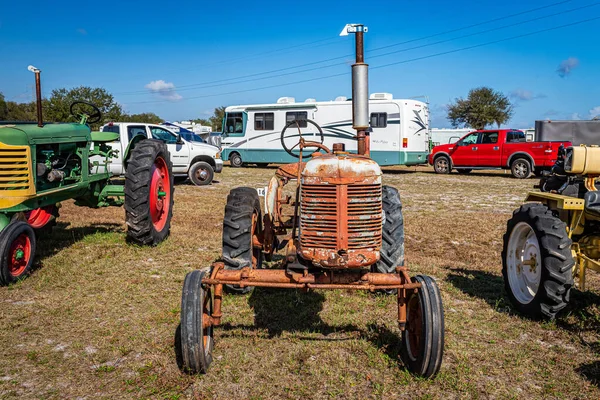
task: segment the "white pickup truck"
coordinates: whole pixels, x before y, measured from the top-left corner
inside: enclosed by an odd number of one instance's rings
[[[173,173],[175,177],[188,176],[191,182],[198,186],[211,184],[215,172],[222,172],[223,162],[220,157],[220,151],[217,147],[204,143],[187,141],[177,134],[162,126],[153,124],[139,123],[111,122],[101,127],[100,131],[117,133],[121,136],[119,141],[106,143],[119,152],[119,157],[114,159],[109,165],[110,172],[117,175],[124,174],[123,158],[129,145],[135,137],[140,135],[146,138],[152,138],[160,140],[166,143],[170,154],[173,167]]]

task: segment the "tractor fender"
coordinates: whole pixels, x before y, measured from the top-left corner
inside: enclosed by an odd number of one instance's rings
[[[123,166],[126,171],[128,169],[127,168],[130,156],[133,149],[140,141],[148,139],[145,136],[141,135],[137,135],[133,137],[133,138],[129,143],[125,151],[123,158]]]
[[[271,220],[274,220],[277,213],[277,203],[279,184],[279,180],[277,177],[273,176],[270,181],[267,190],[265,194],[265,210],[267,214],[271,217]]]

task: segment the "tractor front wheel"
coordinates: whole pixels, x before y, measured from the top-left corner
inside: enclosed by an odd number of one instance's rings
[[[163,241],[169,234],[172,215],[173,201],[173,181],[172,166],[166,144],[159,140],[147,139],[139,142],[133,149],[127,169],[125,179],[125,204],[127,229],[127,238],[134,243],[145,245],[155,245]]]
[[[262,249],[255,244],[262,233],[262,216],[260,202],[257,191],[253,188],[241,187],[231,190],[227,198],[223,223],[222,250],[222,257],[226,269],[240,269],[244,267],[258,268],[262,267]],[[251,291],[253,287],[240,287],[236,285],[226,285],[228,292],[240,293],[245,294]]]
[[[205,275],[203,271],[195,270],[186,275],[182,292],[180,323],[181,323],[181,346],[183,366],[186,371],[190,373],[206,373],[212,361],[212,351],[214,346],[213,331],[213,326],[209,323],[213,310],[213,301],[210,289],[202,286],[202,280]]]
[[[544,317],[554,318],[568,303],[570,290],[573,284],[572,270],[574,265],[574,260],[571,253],[571,240],[568,236],[565,223],[556,217],[552,213],[544,204],[529,203],[522,206],[513,213],[513,217],[507,222],[507,230],[503,239],[504,243],[502,253],[503,268],[502,272],[504,280],[505,288],[512,303],[519,312],[533,318]]]
[[[36,249],[36,238],[33,228],[27,223],[23,221],[13,221],[4,228],[0,234],[0,284],[7,285],[12,283],[24,277],[30,273],[32,267]]]
[[[410,280],[420,283],[421,287],[408,298],[407,305],[407,320],[406,327],[402,334],[402,342],[401,357],[405,365],[410,372],[428,378],[438,373],[442,362],[444,345],[444,312],[440,292],[434,280],[430,276],[418,275]]]

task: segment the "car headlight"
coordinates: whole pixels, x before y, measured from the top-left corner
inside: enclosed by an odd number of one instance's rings
[[[216,159],[220,159],[221,157],[221,152],[217,152],[215,156]]]

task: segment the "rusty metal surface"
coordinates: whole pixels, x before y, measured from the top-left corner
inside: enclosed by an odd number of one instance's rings
[[[40,75],[40,71],[36,69],[35,73],[36,93],[37,120],[37,122],[39,127],[43,127],[42,103],[41,84]]]

